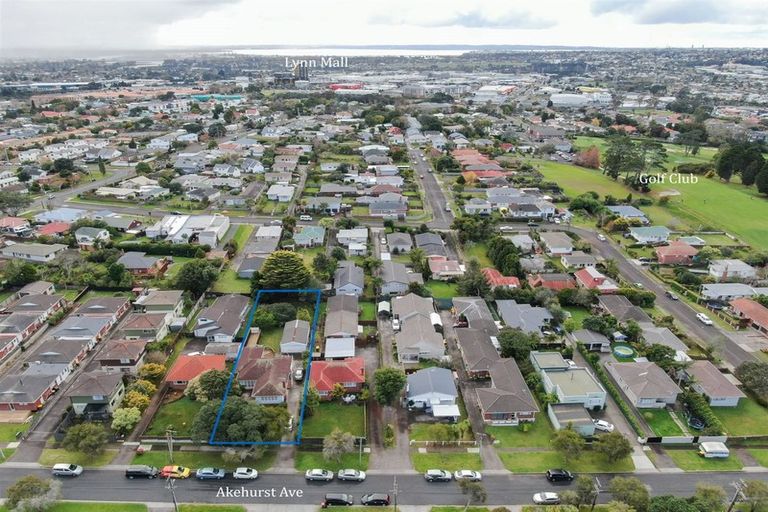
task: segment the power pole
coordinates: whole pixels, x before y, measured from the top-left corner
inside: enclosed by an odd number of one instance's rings
[[[744,481],[740,480],[731,484],[735,489],[734,494],[730,502],[728,507],[727,512],[731,512],[738,501],[742,500],[742,502],[745,498],[744,493],[743,495]]]
[[[175,480],[173,479],[169,476],[167,479],[167,489],[171,492],[172,500],[174,506],[174,510],[175,512],[179,512],[178,504],[175,492]]]
[[[598,477],[594,477],[594,494],[592,502],[590,511],[593,512],[597,503],[598,498],[601,491],[601,484]]]
[[[393,499],[394,511],[397,512],[397,503],[398,491],[397,476],[395,475],[394,477],[392,493],[393,493]]]
[[[167,446],[169,454],[169,462],[173,463],[173,436],[176,432],[172,428],[168,428],[166,431],[166,436]]]

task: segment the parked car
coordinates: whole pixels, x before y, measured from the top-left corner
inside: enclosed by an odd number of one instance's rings
[[[425,472],[424,477],[426,481],[431,482],[447,482],[452,480],[452,476],[451,472],[445,470],[435,469],[430,469]]]
[[[380,242],[382,245],[386,245],[387,241],[386,243],[386,238],[382,238],[384,237],[380,238]]]
[[[244,467],[238,467],[233,473],[233,479],[252,480],[257,479],[259,475],[257,470],[252,468]]]
[[[598,240],[601,241],[605,241],[607,240],[605,236],[601,234],[598,234],[597,237]]]
[[[701,419],[693,415],[688,414],[687,419],[687,425],[695,430],[702,430],[706,427],[706,423]]]
[[[338,480],[347,481],[358,481],[356,482],[364,481],[366,477],[366,473],[355,469],[343,469],[338,471],[337,476]]]
[[[708,326],[712,326],[713,322],[706,314],[702,313],[696,313],[696,318],[702,323]]]
[[[458,481],[460,480],[477,481],[482,481],[482,476],[480,472],[471,470],[459,470],[454,472],[454,479]]]
[[[323,469],[310,469],[305,472],[305,479],[308,481],[332,481],[334,477],[334,473],[331,471]]]
[[[595,426],[595,429],[600,431],[607,432],[613,432],[615,428],[613,424],[603,420],[595,419],[593,422]]]
[[[665,295],[672,300],[676,301],[679,300],[678,296],[673,293],[670,291],[666,291]]]
[[[304,368],[300,366],[294,370],[293,376],[294,380],[298,382],[302,380],[304,376]]]
[[[325,497],[321,505],[322,508],[326,508],[330,506],[350,506],[354,504],[354,498],[352,495],[340,493],[330,493],[325,495]]]
[[[302,221],[313,221],[312,216],[304,214],[302,215],[300,215],[299,220]]]
[[[394,331],[399,331],[400,329],[400,323],[399,319],[395,318],[393,318],[392,321],[392,327]]]
[[[225,477],[225,472],[222,468],[207,467],[197,469],[195,477],[200,480],[212,479],[216,479],[220,480]]]
[[[549,469],[546,473],[546,477],[548,481],[553,482],[561,482],[566,481],[570,482],[574,479],[574,475],[570,472],[566,470],[562,469]]]
[[[269,225],[276,226],[282,226],[283,224],[282,220],[277,219],[269,222]]]
[[[64,463],[60,463],[54,465],[51,472],[53,476],[66,476],[75,477],[81,475],[83,471],[83,467],[79,465],[70,464]]]
[[[373,493],[362,496],[361,500],[361,504],[367,506],[388,506],[390,503],[390,498],[388,494],[382,493]]]
[[[568,364],[569,368],[577,368],[578,366],[576,362],[570,359],[565,359],[565,362]]]
[[[156,478],[159,474],[159,469],[153,466],[145,465],[131,465],[126,468],[125,473],[126,478],[130,479],[139,478],[149,478],[147,479]]]
[[[560,498],[557,493],[549,492],[541,492],[533,495],[533,501],[535,504],[550,505],[555,505],[560,503]]]
[[[184,479],[189,477],[191,473],[191,469],[182,466],[174,465],[171,465],[163,467],[160,473],[160,478],[167,478]]]

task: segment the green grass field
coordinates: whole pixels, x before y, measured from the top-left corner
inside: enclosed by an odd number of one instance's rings
[[[181,257],[173,256],[173,263],[169,267],[164,276],[164,279],[171,280],[175,279],[182,266],[186,263],[193,260],[195,258]]]
[[[250,291],[250,280],[239,278],[235,269],[227,268],[221,272],[213,287],[213,291],[221,293],[233,293],[248,294]]]
[[[571,317],[574,321],[576,325],[576,329],[581,329],[583,320],[589,316],[590,316],[590,312],[586,309],[581,307],[574,307],[571,306],[567,307],[562,308],[571,314]]]
[[[493,268],[493,263],[487,255],[487,246],[483,243],[472,243],[465,245],[464,250],[465,256],[467,260],[474,259],[478,261],[482,268],[487,267]]]
[[[320,468],[336,471],[347,468],[351,468],[361,470],[367,470],[369,462],[369,454],[365,453],[362,454],[362,460],[358,452],[348,453],[342,456],[340,461],[326,461],[321,452],[298,450],[295,455],[294,460],[294,465],[297,470],[301,471],[305,471],[309,469]]]
[[[183,397],[173,402],[167,403],[161,406],[155,415],[145,434],[151,436],[164,436],[169,425],[173,426],[179,436],[185,437],[190,435],[190,429],[193,419],[204,403],[190,400],[187,397]]]
[[[241,251],[245,247],[246,243],[254,230],[254,225],[242,224],[237,226],[237,228],[232,238],[233,241],[237,243],[238,251]]]
[[[713,407],[712,410],[722,422],[728,434],[737,436],[744,435],[768,435],[768,410],[757,403],[754,399],[749,397],[740,399],[738,407]]]
[[[16,441],[16,433],[21,432],[25,432],[29,429],[30,423],[0,423],[0,442],[11,442]]]
[[[199,504],[183,504],[179,506],[179,512],[245,512],[245,507],[240,505],[221,505]]]
[[[221,456],[222,452],[182,451],[174,451],[173,464],[180,465],[194,469],[213,466],[228,469],[234,469],[235,466],[229,466],[224,463]],[[134,457],[132,463],[137,464],[141,464],[152,465],[160,468],[171,463],[168,459],[168,451],[159,446],[156,449]],[[276,450],[268,450],[257,460],[249,459],[240,465],[246,465],[260,471],[264,471],[268,469],[273,465],[276,454]]]
[[[425,283],[426,288],[429,290],[434,298],[450,298],[458,296],[458,285],[455,283],[450,283],[442,281],[430,280]]]
[[[262,331],[259,338],[258,344],[269,348],[276,354],[280,352],[280,344],[282,336],[282,328],[278,327],[267,329]]]
[[[747,450],[750,455],[757,460],[759,464],[765,467],[768,467],[768,448],[751,448]]]
[[[456,452],[443,452],[419,453],[416,451],[411,451],[411,461],[415,470],[422,473],[430,469],[442,469],[452,471],[463,469],[482,470],[482,461],[478,453]]]
[[[499,441],[498,448],[518,448],[522,447],[537,448],[548,448],[553,431],[547,418],[544,416],[537,419],[534,423],[523,426],[492,426],[486,427],[486,433],[492,436]],[[527,431],[523,430],[527,427]]]
[[[498,451],[499,455],[505,467],[513,473],[541,473],[550,468],[563,468],[580,473],[592,473],[609,472],[614,473],[634,471],[634,465],[630,456],[615,463],[609,463],[601,456],[593,452],[585,451],[579,458],[566,463],[562,455],[556,451],[515,452],[508,452]]]
[[[365,321],[376,321],[376,310],[377,306],[374,302],[366,301],[359,302],[361,311],[360,320]]]
[[[657,436],[674,436],[683,435],[683,433],[679,426],[675,423],[670,414],[666,409],[650,409],[648,410],[642,411],[642,416]]]
[[[344,405],[337,403],[326,403],[321,404],[318,410],[311,416],[305,419],[302,433],[304,437],[324,437],[330,433],[336,428],[354,434],[352,435],[361,436],[365,434],[364,416],[365,412],[364,407],[356,405]]]
[[[686,155],[684,148],[680,145],[669,143],[664,143],[663,145],[668,155],[668,159],[665,166],[668,170],[672,170],[676,166],[685,163],[704,163],[712,161],[716,152],[715,148],[704,147],[700,148],[698,154],[694,155]],[[575,140],[574,147],[578,149],[582,149],[595,145],[603,155],[607,146],[606,139],[598,137],[578,136]]]
[[[697,450],[674,450],[670,449],[664,451],[675,463],[680,468],[686,471],[734,471],[742,469],[743,465],[739,459],[735,454],[731,454],[729,458],[705,458],[699,455]]]
[[[95,457],[78,452],[72,452],[67,450],[55,448],[44,448],[38,462],[44,467],[50,467],[58,463],[68,463],[80,465],[87,467],[94,467],[103,466],[110,463],[113,458],[117,455],[117,450],[106,450],[101,454]]]

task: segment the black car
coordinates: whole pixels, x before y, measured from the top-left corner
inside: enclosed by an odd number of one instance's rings
[[[452,480],[452,473],[448,471],[444,470],[434,469],[430,469],[425,472],[424,477],[426,481],[431,482],[447,482]]]
[[[373,493],[362,496],[361,501],[362,505],[369,506],[388,506],[390,503],[390,498],[388,494],[382,493]]]
[[[148,479],[157,478],[159,474],[159,471],[157,467],[146,465],[132,465],[125,469],[125,474],[126,478],[130,479],[139,478],[146,478]]]
[[[569,482],[574,479],[574,475],[570,472],[566,470],[562,469],[549,469],[546,473],[546,477],[548,481],[553,482]]]
[[[349,506],[353,505],[354,501],[354,497],[348,494],[338,493],[330,493],[325,495],[325,498],[321,505],[323,509],[331,506]]]

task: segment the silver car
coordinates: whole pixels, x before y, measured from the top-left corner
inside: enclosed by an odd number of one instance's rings
[[[360,482],[365,480],[366,476],[366,472],[353,469],[343,469],[338,471],[337,476],[337,480],[348,481],[355,481]]]
[[[310,469],[305,472],[305,479],[308,481],[332,481],[334,477],[334,473],[331,471],[323,469]]]

